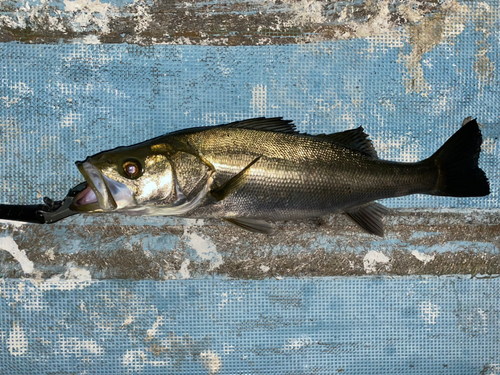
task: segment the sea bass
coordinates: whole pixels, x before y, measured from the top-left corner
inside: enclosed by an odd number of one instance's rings
[[[488,180],[478,165],[482,137],[477,122],[473,120],[466,123],[438,150],[429,158],[415,163],[404,163],[380,160],[370,140],[361,127],[334,134],[309,135],[298,132],[292,122],[277,118],[256,118],[223,125],[188,129],[174,132],[137,144],[102,152],[76,163],[88,186],[75,197],[70,209],[80,212],[116,212],[131,215],[170,215],[191,218],[220,218],[251,231],[269,234],[274,230],[269,221],[291,220],[315,217],[342,212],[369,233],[383,236],[382,217],[388,210],[374,200],[417,194],[462,197],[486,196],[490,192]]]

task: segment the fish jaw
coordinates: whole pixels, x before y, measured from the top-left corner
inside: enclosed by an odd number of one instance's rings
[[[108,212],[117,210],[135,204],[134,194],[129,190],[127,186],[119,182],[113,180],[107,177],[97,168],[88,161],[77,162],[77,166],[80,172],[83,176],[88,184],[86,188],[75,197],[72,205],[72,209],[79,212]]]

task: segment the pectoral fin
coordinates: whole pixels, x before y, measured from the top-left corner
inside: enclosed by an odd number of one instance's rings
[[[270,235],[273,234],[274,230],[273,226],[269,223],[263,220],[252,219],[242,218],[231,218],[227,219],[223,219],[241,228],[252,232]]]
[[[386,207],[378,203],[369,203],[369,204],[361,206],[345,212],[347,216],[362,228],[369,233],[382,237],[384,236],[384,231],[383,227],[382,218],[388,211]]]
[[[247,180],[250,172],[250,168],[261,158],[259,156],[249,164],[241,171],[236,175],[227,181],[219,187],[212,190],[211,194],[216,200],[220,201],[226,198],[235,192],[243,186]]]

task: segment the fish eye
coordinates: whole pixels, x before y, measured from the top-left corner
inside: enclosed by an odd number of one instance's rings
[[[139,161],[135,160],[128,160],[124,162],[123,167],[123,171],[126,177],[133,179],[137,178],[141,176],[143,172],[143,169]]]

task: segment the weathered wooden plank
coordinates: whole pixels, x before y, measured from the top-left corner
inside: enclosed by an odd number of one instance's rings
[[[119,278],[124,279],[169,279],[223,277],[251,279],[286,277],[377,275],[439,275],[460,274],[477,276],[500,274],[500,216],[498,210],[441,211],[437,210],[393,210],[386,220],[386,235],[384,239],[364,233],[341,215],[320,219],[278,224],[277,235],[267,236],[247,232],[215,220],[189,220],[165,218],[132,219],[121,216],[75,217],[54,225],[28,225],[15,226],[4,224],[1,235],[5,251],[0,253],[1,277],[27,277],[21,265],[32,261],[30,277],[47,279],[54,276],[71,278],[85,275],[93,279]],[[25,254],[26,259],[14,252],[16,248]]]
[[[9,0],[0,2],[0,42],[17,41],[29,43],[57,43],[61,41],[70,42],[80,40],[90,43],[129,43],[145,45],[156,44],[246,45],[279,44],[358,38],[380,34],[402,25],[420,24],[423,19],[442,19],[462,14],[466,7],[454,1],[445,3],[434,0],[407,0],[395,2],[383,1],[294,0],[184,1],[179,0],[165,1],[136,1],[132,2],[88,0],[43,1],[39,3],[21,3]]]

